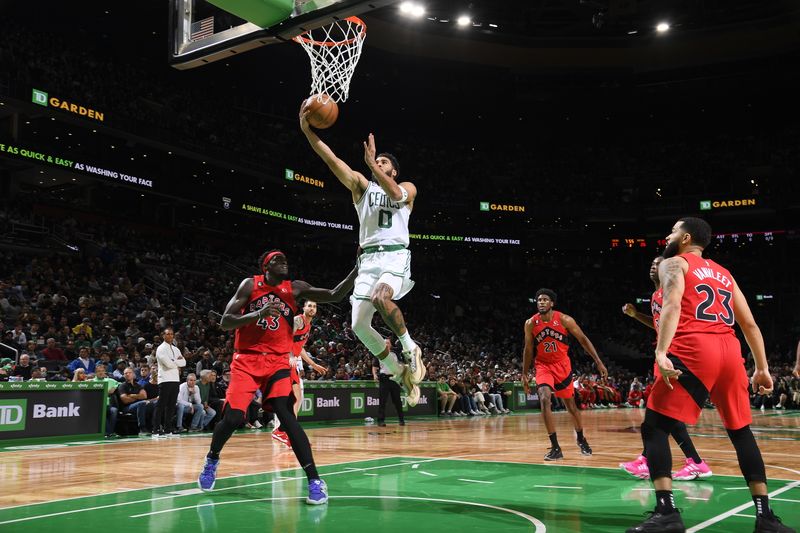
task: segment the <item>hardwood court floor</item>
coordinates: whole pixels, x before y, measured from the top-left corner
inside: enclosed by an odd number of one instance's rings
[[[28,447],[0,452],[0,531],[45,531],[57,524],[60,531],[91,531],[112,528],[116,531],[293,531],[314,530],[350,533],[369,530],[460,531],[621,532],[652,507],[651,484],[634,479],[618,469],[618,463],[636,457],[642,445],[637,429],[644,411],[628,409],[584,412],[585,433],[595,452],[591,458],[579,455],[568,413],[556,414],[565,460],[548,465],[541,459],[549,445],[539,413],[474,418],[410,419],[407,426],[308,425],[316,460],[330,487],[331,502],[322,509],[304,505],[304,478],[290,449],[273,442],[266,431],[235,434],[223,452],[217,487],[213,493],[201,493],[194,484],[209,442],[207,434],[162,440],[128,439],[92,444],[66,444],[48,448]],[[676,497],[690,531],[752,531],[752,503],[737,467],[735,455],[715,412],[706,410],[698,426],[689,429],[699,451],[715,472],[711,479],[675,483]],[[791,526],[800,527],[800,412],[755,412],[753,427],[765,459],[775,511]],[[683,456],[673,442],[676,469]]]

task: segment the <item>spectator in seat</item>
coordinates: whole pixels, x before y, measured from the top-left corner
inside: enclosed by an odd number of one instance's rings
[[[23,381],[27,381],[31,379],[34,367],[30,363],[30,357],[28,354],[24,354],[19,357],[19,362],[12,370],[10,376],[21,377]]]
[[[445,415],[450,416],[454,416],[452,409],[458,397],[457,393],[452,390],[446,380],[444,375],[440,375],[437,382],[437,391],[438,391],[441,409],[439,415],[441,416]]]
[[[86,372],[83,368],[80,368],[76,369],[73,375],[72,381],[75,382],[80,382],[87,381],[88,377]]]
[[[132,368],[129,367],[124,370],[124,377],[125,381],[118,387],[119,397],[121,403],[122,411],[136,415],[140,434],[146,431],[147,397],[146,390],[139,385],[135,380],[135,374]]]
[[[201,400],[203,407],[207,414],[211,412],[215,414],[221,412],[223,403],[217,392],[215,384],[217,376],[215,371],[206,369],[201,372],[198,387],[200,391]],[[207,429],[205,424],[202,429]],[[211,420],[214,420],[214,415]]]
[[[97,363],[94,359],[94,357],[89,357],[89,348],[83,346],[78,352],[78,357],[72,361],[67,366],[70,372],[75,372],[78,368],[82,368],[89,374],[94,374],[94,369]]]
[[[62,350],[57,346],[55,338],[47,338],[46,348],[42,352],[43,357],[49,361],[62,361],[66,363],[68,360],[63,350]]]
[[[178,393],[177,404],[177,432],[179,433],[187,431],[183,426],[184,413],[188,412],[192,417],[189,430],[193,432],[200,431],[214,417],[212,416],[206,419],[207,415],[204,409],[199,387],[197,386],[195,374],[190,373],[185,382],[180,384]]]
[[[87,317],[84,317],[81,322],[72,328],[73,334],[77,336],[82,334],[89,342],[93,338],[93,329],[91,325],[91,319]]]
[[[95,374],[94,381],[103,382],[107,383],[108,403],[106,417],[106,429],[105,434],[106,438],[112,438],[115,434],[115,427],[118,415],[118,405],[116,392],[119,385],[118,381],[108,376],[107,372],[107,368],[105,364],[100,363],[95,366]]]

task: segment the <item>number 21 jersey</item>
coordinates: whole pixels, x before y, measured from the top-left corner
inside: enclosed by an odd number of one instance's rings
[[[538,313],[532,316],[532,332],[535,349],[535,364],[545,364],[563,361],[569,361],[568,353],[569,349],[568,338],[570,336],[563,323],[560,311],[553,311],[552,317],[550,321],[544,322]]]
[[[408,226],[411,210],[408,204],[394,201],[389,197],[377,183],[371,181],[360,199],[354,204],[359,220],[359,245],[363,248],[368,246],[387,245],[409,245],[409,231]]]

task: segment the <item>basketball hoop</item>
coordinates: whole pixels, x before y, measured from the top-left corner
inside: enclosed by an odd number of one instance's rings
[[[366,34],[366,24],[358,17],[348,17],[323,27],[308,31],[292,39],[301,44],[310,58],[312,77],[311,90],[310,94],[326,94],[336,103],[348,100],[349,85],[361,54],[363,44]]]

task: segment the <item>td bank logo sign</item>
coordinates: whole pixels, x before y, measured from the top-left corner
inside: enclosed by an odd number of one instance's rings
[[[371,396],[368,396],[364,393],[351,393],[350,400],[350,410],[351,414],[364,414],[367,407],[379,406],[379,399]]]
[[[27,399],[13,399],[11,400],[0,400],[0,432],[5,431],[21,431],[25,429],[25,415],[27,407]]]
[[[314,403],[315,395],[311,393],[305,392],[303,398],[299,412],[299,416],[314,416]]]
[[[526,404],[527,400],[527,399],[526,395],[524,391],[518,391],[517,396],[517,401],[518,405],[524,406]]]
[[[71,113],[90,118],[103,122],[104,120],[104,113],[81,105],[62,100],[56,97],[50,97],[48,93],[34,88],[33,87],[31,99],[32,103],[46,107],[55,107]]]
[[[407,397],[403,392],[401,394],[402,407],[403,411],[408,411],[409,407],[407,401]],[[425,406],[429,403],[427,395],[421,395],[418,401],[417,406]]]

